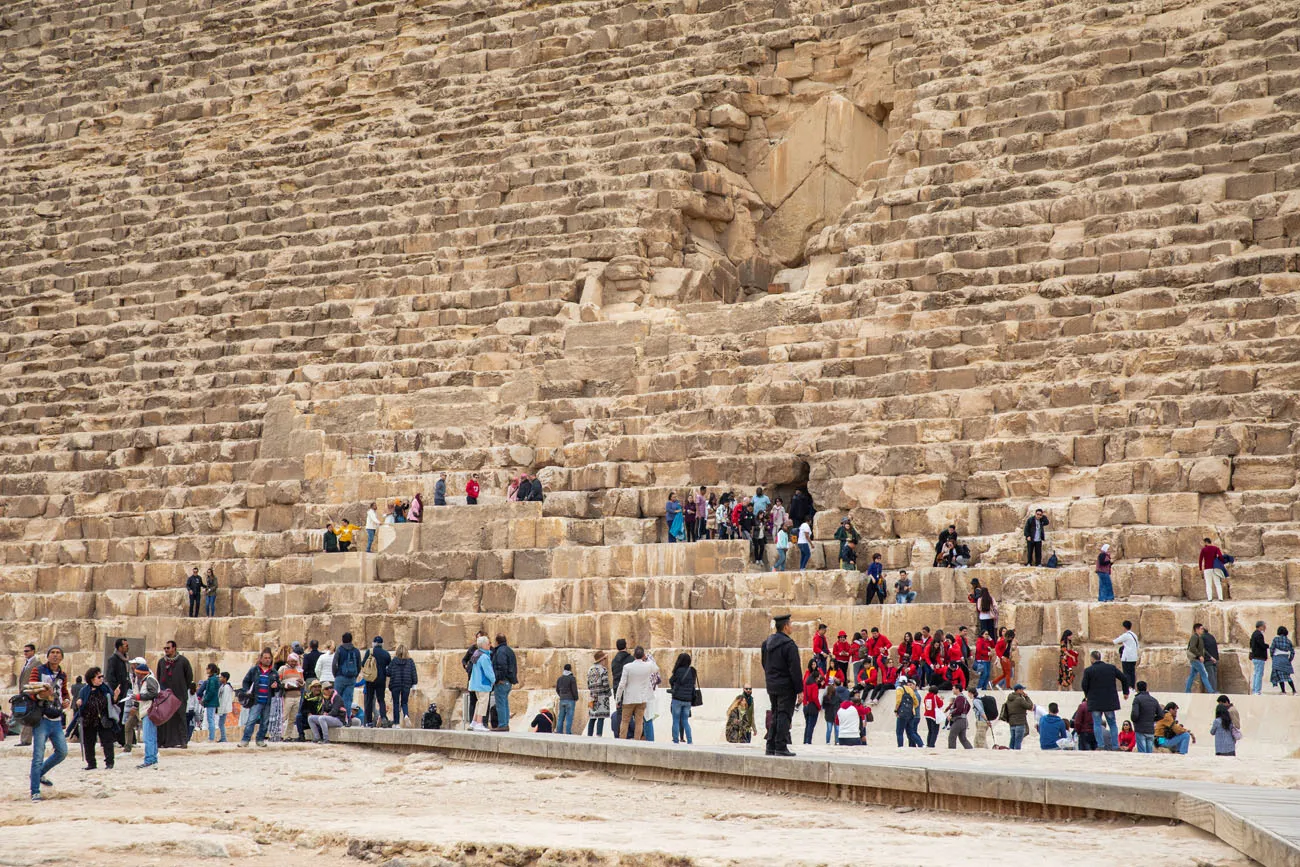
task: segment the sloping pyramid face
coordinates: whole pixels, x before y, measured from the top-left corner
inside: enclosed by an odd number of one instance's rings
[[[463,684],[459,656],[478,628],[511,636],[527,688],[549,689],[565,661],[584,671],[591,650],[624,637],[670,656],[689,648],[707,687],[759,679],[756,650],[774,606],[792,609],[805,645],[815,620],[889,633],[970,622],[966,585],[976,575],[992,588],[1022,645],[1020,680],[1053,684],[1060,631],[1107,648],[1125,618],[1136,624],[1153,685],[1181,680],[1185,634],[1200,621],[1220,638],[1224,689],[1242,690],[1243,644],[1257,619],[1294,628],[1300,589],[1296,419],[1300,419],[1300,7],[1286,0],[974,3],[821,0],[305,3],[269,6],[222,0],[149,3],[13,0],[0,11],[0,652],[15,655],[25,642],[61,643],[82,670],[114,635],[177,640],[195,661],[239,665],[262,644],[380,634],[413,649],[427,695]],[[782,495],[806,484],[819,509],[810,571],[774,573],[754,564],[745,541],[668,545],[662,517],[668,494],[696,487]],[[852,513],[870,551],[915,578],[917,605],[862,608],[860,576],[836,569],[832,530]],[[325,521],[362,521],[368,503],[423,492],[427,522],[380,530],[376,553],[319,554]],[[1206,535],[1236,557],[1228,602],[1208,605],[1196,555]],[[1062,570],[1025,569],[1022,527],[1034,508],[1045,509]],[[220,579],[215,618],[185,618],[184,573],[212,565]],[[935,534],[955,522],[976,558],[970,573],[931,569]],[[1111,544],[1119,602],[1099,604],[1092,564],[1101,543]],[[546,484],[545,503],[505,503],[507,481],[529,470]],[[470,473],[484,486],[480,506],[462,506]],[[442,471],[452,506],[431,506]]]

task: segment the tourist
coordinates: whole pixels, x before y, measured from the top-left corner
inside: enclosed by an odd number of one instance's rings
[[[791,741],[791,725],[795,703],[801,692],[803,676],[797,645],[789,635],[791,627],[789,613],[783,613],[773,617],[775,630],[763,643],[760,656],[772,713],[772,722],[767,731],[766,755],[789,757],[795,756],[789,749]]]
[[[367,536],[366,554],[372,552],[375,537],[377,530],[381,527],[381,522],[377,511],[378,503],[376,502],[371,505],[367,512],[365,520],[365,528]]]
[[[434,507],[447,506],[446,497],[446,492],[447,486],[446,477],[446,473],[440,473],[434,488]]]
[[[1113,601],[1115,597],[1112,582],[1112,570],[1113,562],[1110,552],[1110,544],[1102,544],[1096,560],[1095,569],[1098,581],[1098,602],[1105,602]]]
[[[1112,664],[1104,662],[1100,651],[1093,650],[1090,655],[1092,662],[1084,672],[1081,687],[1086,697],[1092,719],[1094,735],[1099,745],[1110,751],[1117,750],[1118,730],[1115,713],[1121,706],[1116,683],[1122,689],[1125,701],[1129,697],[1131,685],[1122,672]],[[1107,725],[1103,729],[1103,719]]]
[[[849,680],[849,669],[850,663],[854,656],[854,646],[848,639],[848,635],[844,630],[840,630],[831,651],[832,667],[837,674],[838,681],[842,684],[847,684]]]
[[[940,714],[944,706],[944,700],[939,694],[939,686],[931,682],[922,698],[923,717],[927,727],[926,746],[931,749],[935,748],[940,730]]]
[[[1096,736],[1096,729],[1086,697],[1079,704],[1072,720],[1073,728],[1078,740],[1077,747],[1079,751],[1095,751],[1098,747]]]
[[[422,494],[418,492],[412,497],[408,513],[408,521],[412,523],[421,523],[423,514],[423,505]]]
[[[409,700],[412,689],[418,684],[418,674],[415,662],[410,656],[409,651],[405,644],[399,644],[396,649],[387,667],[387,685],[392,702],[392,723],[395,727],[401,725],[404,719],[409,719]]]
[[[955,750],[958,740],[962,744],[963,748],[969,750],[972,746],[968,739],[967,734],[969,724],[968,717],[972,709],[971,703],[963,693],[963,688],[954,687],[952,695],[943,709],[945,716],[948,721],[948,749]]]
[[[573,673],[571,664],[565,663],[561,674],[557,679],[555,687],[559,709],[556,728],[556,733],[572,735],[572,728],[579,692],[576,678]]]
[[[813,734],[821,713],[822,672],[815,658],[809,660],[802,681],[802,690],[799,699],[799,703],[802,707],[805,720],[804,744],[811,744]]]
[[[361,528],[346,520],[338,527],[337,533],[338,541],[338,549],[340,553],[346,553],[350,551],[355,531]]]
[[[1222,550],[1213,544],[1210,538],[1206,537],[1199,555],[1198,564],[1203,574],[1207,601],[1213,601],[1214,597],[1212,589],[1217,592],[1219,602],[1224,601],[1223,588],[1223,581],[1226,577],[1224,565],[1227,560]]]
[[[990,590],[984,586],[978,589],[978,595],[975,602],[977,613],[978,628],[981,635],[987,635],[991,641],[996,637],[997,631],[998,608]]]
[[[684,537],[684,526],[685,522],[683,508],[675,492],[669,492],[665,508],[665,523],[668,534],[668,542],[673,543],[682,541]]]
[[[643,728],[645,741],[650,742],[655,741],[654,722],[660,716],[659,709],[657,688],[661,682],[661,674],[651,653],[648,649],[645,654],[645,661],[655,666],[655,670],[650,679],[650,694],[646,703],[645,716]]]
[[[215,617],[216,598],[219,587],[219,583],[213,567],[210,565],[206,571],[203,586],[205,606],[205,615],[208,617]]]
[[[178,653],[175,641],[169,639],[164,646],[164,655],[157,664],[157,680],[162,690],[169,690],[179,699],[183,701],[192,693],[195,683],[193,670],[189,661],[185,656]],[[160,748],[186,748],[188,743],[188,728],[184,714],[176,714],[158,726],[158,744]]]
[[[887,586],[883,574],[883,566],[880,553],[872,553],[871,561],[866,570],[867,579],[864,605],[870,605],[873,599],[877,599],[880,605],[884,605],[887,597]]]
[[[1041,566],[1043,544],[1046,536],[1046,528],[1051,524],[1042,509],[1036,509],[1033,515],[1027,519],[1024,528],[1027,557],[1026,566]]]
[[[495,638],[496,645],[492,651],[492,661],[495,678],[493,689],[494,705],[497,711],[498,731],[508,731],[511,717],[510,708],[510,694],[514,686],[518,684],[518,672],[516,654],[508,645],[506,635],[498,633]]]
[[[823,673],[829,671],[830,647],[829,640],[827,636],[827,624],[819,622],[812,640],[812,656]]]
[[[271,704],[280,686],[278,673],[274,665],[272,650],[268,647],[263,649],[257,661],[248,671],[243,680],[240,695],[240,702],[247,711],[242,738],[238,746],[247,747],[257,730],[257,745],[265,747],[269,728]]]
[[[857,571],[856,562],[857,556],[856,549],[857,543],[850,540],[841,544],[841,548],[839,554],[839,566],[841,570],[848,571]]]
[[[873,704],[878,703],[886,692],[894,689],[899,673],[899,668],[889,665],[889,650],[884,650],[876,659],[870,673],[873,688],[870,690],[869,699]]]
[[[1263,680],[1265,668],[1269,655],[1269,648],[1265,633],[1266,624],[1262,619],[1255,623],[1255,629],[1251,635],[1249,657],[1252,665],[1251,694],[1258,695],[1262,693]]]
[[[895,598],[895,603],[899,605],[914,603],[917,594],[912,588],[912,582],[906,571],[900,570],[898,579],[894,582]]]
[[[896,734],[898,747],[903,748],[905,735],[909,747],[920,748],[925,745],[918,733],[919,720],[918,713],[920,709],[921,700],[910,680],[905,676],[900,676],[897,681],[895,696]]]
[[[1124,720],[1121,726],[1121,730],[1119,736],[1119,750],[1131,753],[1135,751],[1136,745],[1136,734],[1131,720]]]
[[[314,743],[329,744],[329,729],[337,727],[345,727],[349,725],[348,706],[330,681],[326,681],[321,684],[321,713],[309,714],[307,722]]]
[[[756,730],[754,715],[754,703],[751,684],[745,683],[741,692],[729,706],[725,717],[724,730],[724,738],[729,743],[750,743]]]
[[[716,529],[716,539],[723,540],[731,538],[730,527],[730,509],[725,499],[719,501],[714,510]],[[724,494],[724,498],[728,495]]]
[[[994,744],[991,735],[993,721],[997,719],[997,712],[996,703],[991,695],[980,695],[978,688],[970,687],[967,691],[970,703],[976,719],[975,730],[975,748],[980,749],[991,748]]]
[[[553,733],[556,731],[555,726],[556,718],[554,712],[548,707],[543,707],[535,716],[530,724],[530,732],[534,733],[543,734]]]
[[[589,694],[587,736],[603,737],[605,719],[610,717],[612,692],[610,673],[605,664],[608,656],[604,650],[596,650],[594,654],[594,661],[587,674],[587,687]]]
[[[776,537],[776,557],[772,571],[779,572],[786,570],[786,561],[790,544],[790,532],[791,526],[789,521],[785,521],[780,524]]]
[[[352,707],[356,680],[360,673],[361,665],[361,653],[352,643],[352,633],[347,632],[342,635],[341,643],[333,657],[330,670],[332,674],[335,691],[339,693],[346,707]]]
[[[810,559],[812,552],[811,543],[813,538],[811,525],[806,518],[798,527],[797,543],[800,554],[800,560],[799,571],[805,570]]]
[[[222,742],[226,740],[224,726],[219,726],[217,719],[221,696],[221,683],[219,667],[214,663],[210,663],[206,666],[207,678],[199,685],[200,693],[200,698],[205,718],[205,724],[208,730],[208,739],[210,743],[216,741],[219,733]]]
[[[861,736],[862,721],[857,709],[851,700],[847,699],[841,702],[836,713],[836,744],[846,746],[860,746],[865,744]]]
[[[1059,716],[1059,707],[1057,703],[1049,702],[1047,714],[1038,720],[1038,728],[1041,750],[1073,749],[1074,745],[1070,740],[1068,726],[1065,720]]]
[[[307,682],[320,679],[317,673],[317,666],[319,661],[323,655],[319,648],[319,642],[315,639],[311,639],[308,643],[309,650],[302,657],[302,669],[304,677]]]
[[[489,641],[486,635],[480,634],[476,640],[476,653],[470,674],[469,688],[475,698],[471,705],[472,722],[469,727],[470,731],[485,732],[491,730],[483,723],[488,710],[489,697],[494,686],[496,678]]]
[[[801,527],[806,523],[811,524],[813,517],[813,511],[810,497],[805,487],[800,487],[795,490],[789,505],[789,518],[794,526]]]
[[[855,543],[860,540],[860,535],[853,523],[851,516],[845,516],[840,520],[840,525],[833,535],[833,538],[842,544],[850,541]]]
[[[646,740],[645,725],[646,707],[653,697],[654,686],[653,679],[659,672],[657,665],[647,657],[645,649],[638,645],[634,650],[632,661],[623,666],[620,681],[615,693],[616,699],[620,705],[627,723],[626,739]]]
[[[1010,688],[1014,680],[1014,661],[1012,655],[1015,651],[1015,629],[999,629],[1000,635],[994,647],[994,655],[997,659],[999,667],[999,674],[992,684],[995,689],[1000,684],[1005,688]]]
[[[768,517],[766,512],[760,512],[755,515],[754,527],[751,534],[751,545],[753,560],[756,565],[763,566],[765,562],[765,552],[768,536]]]
[[[199,568],[194,566],[190,575],[186,578],[185,585],[189,600],[189,617],[199,617],[201,599],[203,587],[203,580],[199,573]]]
[[[771,520],[773,528],[777,528],[784,527],[790,524],[788,514],[785,508],[781,497],[776,497],[770,509]]]
[[[1148,692],[1146,681],[1138,681],[1135,687],[1136,693],[1131,709],[1130,716],[1135,734],[1136,748],[1138,753],[1152,753],[1155,745],[1155,727],[1164,712],[1158,700]]]
[[[689,721],[693,701],[697,686],[697,676],[690,654],[683,652],[678,656],[669,680],[671,701],[672,737],[674,745],[682,741],[688,744],[693,744],[691,727]]]
[[[1133,630],[1131,621],[1125,619],[1122,623],[1123,631],[1120,635],[1113,639],[1112,643],[1120,647],[1120,653],[1121,667],[1127,680],[1131,683],[1136,682],[1136,667],[1140,654],[1140,645],[1137,637]]]
[[[466,500],[467,505],[472,505],[477,504],[480,493],[480,484],[477,478],[477,474],[471,474],[465,486]]]
[[[32,671],[39,666],[35,645],[27,642],[22,649],[23,663],[17,682],[22,685],[31,682]],[[20,746],[31,746],[34,727],[23,723],[21,730],[20,739]],[[125,639],[118,639],[118,645],[125,645]]]
[[[1073,630],[1066,629],[1062,634],[1059,644],[1058,675],[1058,688],[1062,691],[1068,691],[1072,688],[1079,659],[1078,651],[1073,648]]]
[[[301,656],[295,652],[288,652],[284,665],[278,669],[280,688],[276,697],[279,703],[278,709],[273,708],[270,731],[270,739],[277,742],[288,735],[289,725],[298,719],[302,693],[306,680],[301,668]],[[304,732],[300,728],[297,732],[297,740],[305,740]]]
[[[361,670],[365,678],[364,693],[364,705],[365,719],[368,727],[376,727],[381,719],[387,718],[386,694],[388,671],[392,656],[383,646],[383,636],[374,636],[372,646],[367,652],[361,663]],[[374,661],[373,672],[368,671],[367,662]],[[379,708],[376,717],[376,704]]]
[[[138,657],[132,660],[133,680],[135,687],[132,699],[140,720],[144,754],[143,761],[137,768],[158,767],[159,727],[150,716],[153,702],[158,698],[164,688],[160,681],[151,674],[145,659]],[[149,712],[142,709],[144,702],[150,702]],[[173,713],[172,720],[178,716]]]
[[[1012,687],[1013,693],[1004,702],[1002,711],[1004,717],[1010,728],[1010,750],[1020,750],[1028,730],[1028,715],[1034,713],[1034,704],[1031,698],[1027,695],[1023,684],[1016,684]]]
[[[849,691],[841,682],[837,675],[833,672],[828,676],[822,697],[821,704],[826,727],[825,740],[827,744],[832,743],[832,738],[838,736],[838,711],[841,703],[850,697]]]
[[[383,521],[384,525],[393,525],[399,522],[397,510],[398,506],[397,504],[389,504],[388,503]]]
[[[941,565],[940,560],[941,555],[950,544],[954,547],[958,537],[957,529],[955,524],[950,524],[947,528],[941,531],[935,546],[935,556],[932,566],[937,567]]]
[[[1164,706],[1164,715],[1155,725],[1155,742],[1157,747],[1172,752],[1184,755],[1188,753],[1190,743],[1195,743],[1195,736],[1176,720],[1179,708],[1177,704],[1170,702]]]
[[[62,718],[62,711],[70,707],[71,699],[66,673],[61,667],[64,655],[60,646],[49,647],[45,664],[27,666],[29,673],[23,692],[42,706],[41,719],[32,725],[32,754],[30,766],[30,791],[33,802],[42,800],[40,786],[53,786],[48,777],[49,772],[67,757],[67,745]],[[44,753],[48,741],[54,752],[47,758]]]
[[[1278,687],[1281,693],[1285,694],[1288,684],[1294,696],[1296,691],[1293,679],[1293,662],[1295,654],[1294,646],[1289,638],[1288,629],[1284,626],[1279,626],[1269,648],[1272,663],[1270,677],[1271,684]]]
[[[79,738],[86,763],[86,770],[97,769],[95,746],[97,742],[101,745],[107,769],[114,769],[114,732],[120,713],[113,701],[111,692],[99,667],[92,667],[85,673],[85,684],[80,693],[80,729]]]
[[[334,681],[333,664],[335,646],[332,641],[327,641],[324,650],[319,653],[315,660],[314,667],[308,674],[309,678],[314,678],[321,681]],[[314,650],[317,643],[313,640],[312,644]],[[310,651],[306,658],[312,657]],[[307,671],[305,664],[303,671]]]
[[[226,726],[229,716],[233,712],[235,700],[235,691],[230,682],[231,674],[223,670],[220,675],[220,682],[218,716],[218,725],[220,729],[219,742],[227,742]]]
[[[1189,665],[1189,672],[1185,685],[1185,693],[1191,693],[1195,680],[1199,677],[1205,692],[1213,692],[1205,664],[1207,654],[1202,635],[1203,627],[1202,623],[1194,623],[1186,648],[1186,653]]]
[[[1207,628],[1203,628],[1201,634],[1202,641],[1205,650],[1205,654],[1203,662],[1208,679],[1209,687],[1209,692],[1218,692],[1218,674],[1219,648],[1216,637]]]
[[[612,660],[610,668],[611,684],[612,689],[617,690],[617,685],[621,682],[622,672],[626,664],[632,661],[633,657],[627,650],[627,643],[626,639],[621,638],[616,641],[616,653]],[[621,704],[615,699],[614,708],[611,718],[612,736],[617,739],[622,737],[622,725]]]
[[[694,495],[696,518],[695,534],[697,541],[704,541],[710,538],[709,523],[711,499],[706,496],[707,490],[705,486],[700,486]]]
[[[1227,695],[1220,695],[1216,701],[1215,718],[1212,724],[1211,733],[1215,739],[1215,756],[1236,756],[1236,744],[1242,739],[1241,723],[1239,713]]]

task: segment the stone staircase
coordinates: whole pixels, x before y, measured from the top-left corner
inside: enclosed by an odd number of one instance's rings
[[[756,650],[772,607],[793,606],[805,644],[813,620],[889,632],[966,622],[965,574],[928,569],[935,533],[957,522],[1023,644],[1026,682],[1053,679],[1056,635],[1069,627],[1098,647],[1133,619],[1161,689],[1182,680],[1181,643],[1193,620],[1205,621],[1225,645],[1224,686],[1241,689],[1239,648],[1257,619],[1295,626],[1300,522],[1296,501],[1300,268],[1300,12],[1282,0],[960,3],[681,0],[638,6],[604,0],[296,5],[175,0],[135,10],[116,2],[19,2],[0,13],[0,648],[61,641],[79,666],[124,628],[232,660],[268,641],[382,632],[411,645],[441,687],[460,684],[458,657],[478,627],[506,630],[529,663],[529,687],[547,688],[562,665],[623,634],[669,653],[690,648],[711,687],[757,678]],[[660,515],[669,490],[807,484],[818,503],[820,539],[848,512],[889,567],[913,570],[919,604],[863,611],[859,579],[837,571],[825,542],[804,575],[759,573],[736,542],[667,547]],[[324,521],[363,515],[366,502],[425,491],[443,470],[457,493],[471,471],[484,482],[485,505],[402,529],[374,556],[316,554]],[[1236,556],[1230,604],[1207,606],[1194,555],[1207,534]],[[1024,570],[1018,529],[1032,508],[1046,509],[1063,571]],[[223,584],[214,621],[178,620],[188,566],[213,564]],[[1088,564],[1103,541],[1112,544],[1120,603],[1097,605]],[[522,469],[538,470],[549,494],[545,506],[501,502],[507,480]]]

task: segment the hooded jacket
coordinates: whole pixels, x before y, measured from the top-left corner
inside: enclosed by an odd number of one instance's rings
[[[1133,700],[1130,717],[1135,732],[1139,734],[1154,735],[1156,723],[1164,714],[1163,708],[1157,699],[1148,692],[1139,692]]]

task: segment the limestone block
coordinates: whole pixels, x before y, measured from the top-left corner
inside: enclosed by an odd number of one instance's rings
[[[1117,563],[1114,568],[1113,579],[1123,584],[1127,593],[1156,597],[1178,597],[1182,595],[1182,570],[1179,564],[1173,563],[1149,562],[1151,563]]]
[[[1115,602],[1090,605],[1088,609],[1088,625],[1086,634],[1091,642],[1103,644],[1112,640],[1123,631],[1122,622],[1128,619],[1133,625],[1135,630],[1140,630],[1142,613],[1146,607],[1119,601]]]
[[[1188,486],[1192,491],[1205,494],[1221,493],[1228,490],[1232,471],[1231,462],[1226,458],[1201,458],[1194,463],[1189,471]]]
[[[1139,636],[1144,644],[1166,644],[1185,645],[1191,630],[1195,615],[1191,609],[1184,607],[1170,607],[1150,604],[1142,606]]]
[[[1283,490],[1291,488],[1295,483],[1296,473],[1293,459],[1289,457],[1281,458],[1256,458],[1239,456],[1233,459],[1231,489],[1235,491],[1250,490]]]
[[[1103,501],[1099,523],[1103,526],[1112,526],[1128,524],[1146,524],[1148,519],[1147,496],[1107,496]]]

